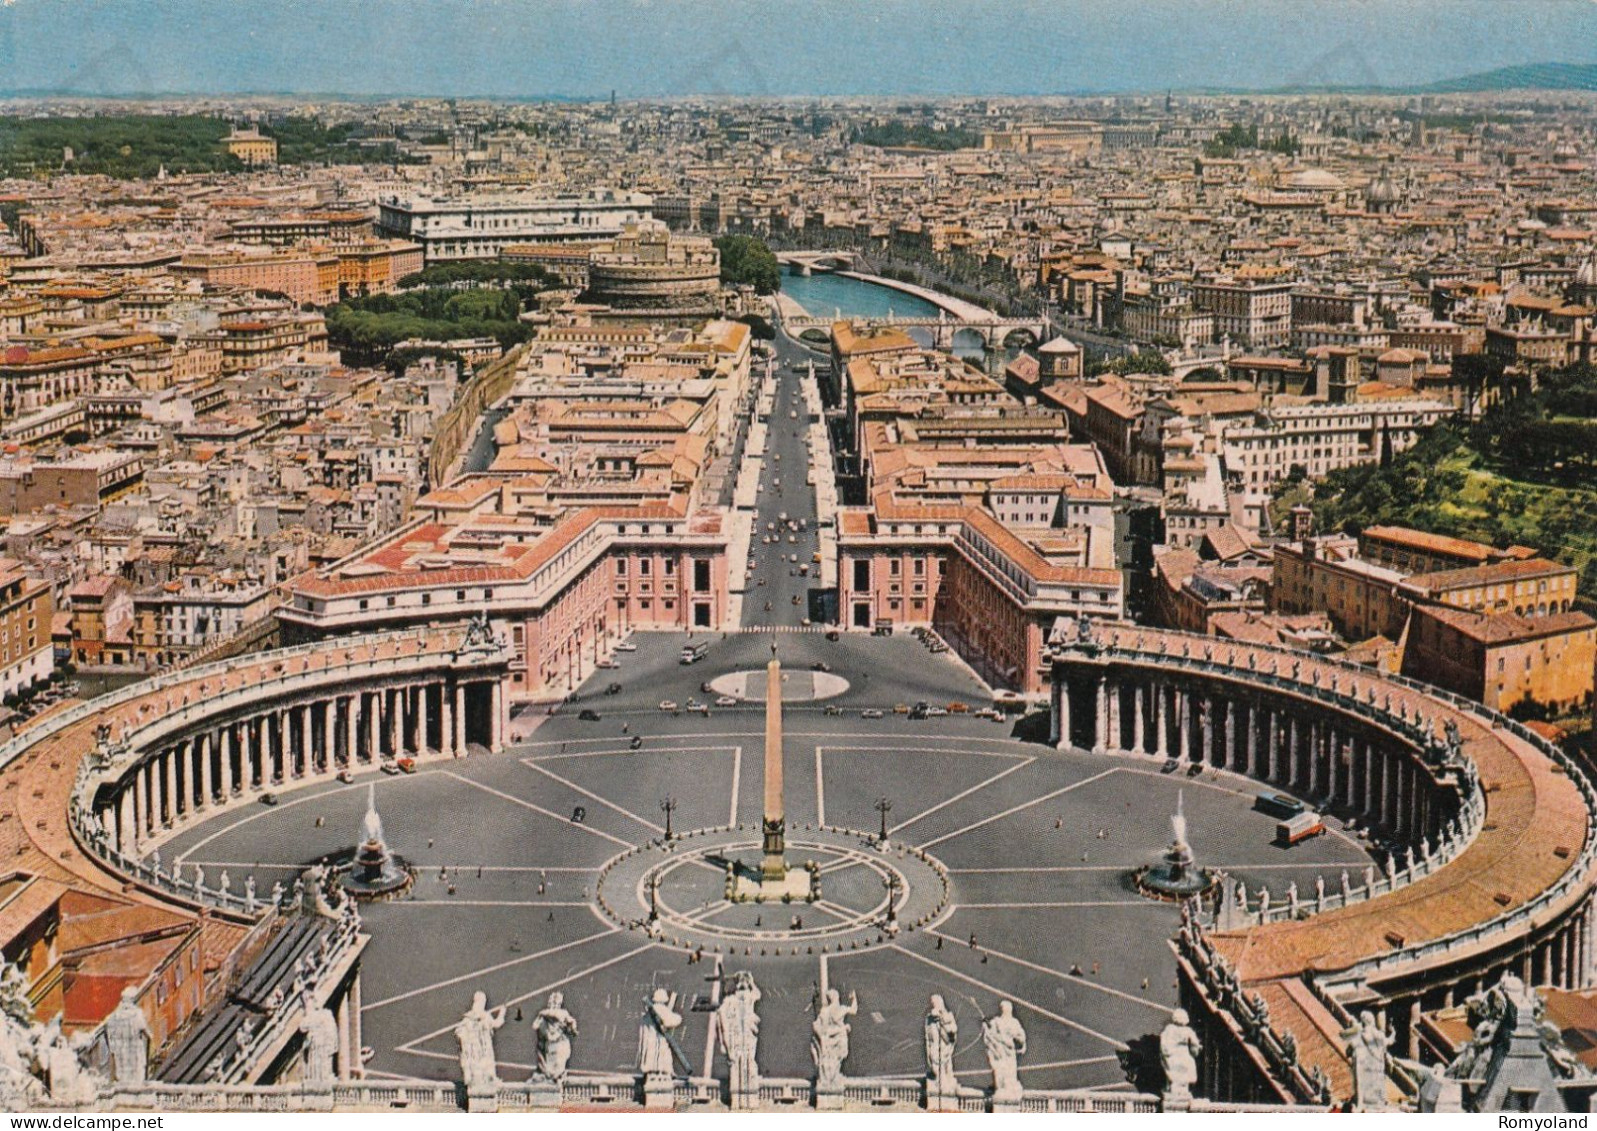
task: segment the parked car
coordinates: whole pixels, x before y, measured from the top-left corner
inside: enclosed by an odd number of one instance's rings
[[[620,664],[612,658],[607,658],[597,662],[596,667],[600,669],[611,670],[620,668]]]
[[[835,704],[829,704],[824,709],[824,714],[828,716],[839,716],[843,714],[843,708]]]
[[[827,673],[831,672],[831,666],[827,663],[823,661],[817,661],[811,664],[811,670],[818,672]]]
[[[667,699],[660,702],[659,707],[661,711],[674,711],[678,710],[678,705],[676,701]]]
[[[727,707],[736,706],[739,702],[735,697],[728,695],[721,695],[715,701],[716,706]]]
[[[927,717],[946,717],[950,712],[945,708],[932,706],[927,708],[925,713]]]
[[[910,714],[911,708],[906,704],[900,703],[894,705],[893,710],[894,714]]]
[[[883,718],[884,714],[882,710],[873,708],[868,708],[861,711],[860,717],[863,719],[879,719]]]
[[[584,708],[579,713],[578,717],[579,721],[596,722],[601,720],[601,715],[596,711],[590,708]]]
[[[347,768],[340,770],[336,776],[338,781],[344,784],[351,784],[353,781],[353,772]]]
[[[623,685],[617,682],[612,682],[605,687],[604,694],[612,696],[620,693],[623,689]]]
[[[964,714],[970,711],[969,705],[963,702],[955,701],[948,703],[947,708],[948,713],[953,714]]]
[[[629,653],[637,651],[637,645],[630,641],[624,641],[619,643],[615,647],[614,651]]]
[[[407,774],[411,774],[415,772],[415,760],[410,757],[401,757],[396,760],[395,764],[400,772]]]
[[[272,792],[265,792],[260,796],[260,801],[263,805],[270,806],[278,806],[279,800],[276,794]]]

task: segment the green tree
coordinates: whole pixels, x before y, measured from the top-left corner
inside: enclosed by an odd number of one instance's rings
[[[780,288],[780,267],[774,254],[764,242],[753,236],[741,235],[728,235],[715,238],[714,243],[721,256],[720,275],[722,282],[734,285],[752,285],[758,295],[767,295],[773,293]]]

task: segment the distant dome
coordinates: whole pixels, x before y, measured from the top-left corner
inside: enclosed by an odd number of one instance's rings
[[[1318,168],[1305,168],[1284,172],[1280,183],[1282,188],[1323,191],[1339,191],[1346,187],[1345,182],[1338,176],[1326,170]]]

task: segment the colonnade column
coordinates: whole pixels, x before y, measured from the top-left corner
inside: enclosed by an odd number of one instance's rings
[[[1257,778],[1259,771],[1259,763],[1258,756],[1259,738],[1258,717],[1259,705],[1257,701],[1248,703],[1247,710],[1246,743],[1247,775]]]
[[[208,733],[199,735],[195,740],[199,763],[200,807],[204,808],[210,805],[215,794],[212,760],[211,738]]]
[[[1099,754],[1105,753],[1108,727],[1107,721],[1108,711],[1106,677],[1101,674],[1097,680],[1095,688],[1094,740],[1092,748],[1092,753]]]
[[[355,756],[360,747],[360,695],[346,695],[343,700],[344,706],[344,765],[349,768],[355,765]]]
[[[454,748],[457,756],[464,756],[467,750],[466,703],[466,685],[462,682],[456,682],[454,692],[455,703],[454,718],[455,735]]]
[[[135,819],[134,792],[125,786],[115,801],[117,821],[117,850],[127,856],[136,856],[138,838]]]
[[[1298,784],[1300,743],[1300,728],[1298,718],[1294,716],[1288,720],[1288,762],[1287,783],[1289,787],[1295,788]]]
[[[1154,687],[1155,713],[1155,731],[1156,755],[1162,759],[1169,757],[1169,714],[1168,689],[1166,685],[1159,684]]]
[[[1146,753],[1145,738],[1145,715],[1148,686],[1140,681],[1133,688],[1133,753],[1141,755]]]
[[[177,816],[174,759],[170,750],[165,750],[158,755],[161,767],[161,783],[163,802],[163,823],[169,828],[177,822]]]

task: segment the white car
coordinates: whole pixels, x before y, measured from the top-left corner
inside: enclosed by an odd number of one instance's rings
[[[737,705],[738,701],[735,697],[727,695],[721,695],[715,701],[715,706],[728,707]]]
[[[596,667],[600,669],[617,669],[621,666],[615,659],[605,659],[597,662]]]
[[[637,645],[630,641],[623,641],[615,646],[615,651],[629,653],[637,651]]]
[[[950,713],[944,707],[928,707],[925,713],[928,717],[941,717],[946,716]]]
[[[678,707],[677,703],[672,700],[662,700],[659,705],[660,711],[676,711]]]

